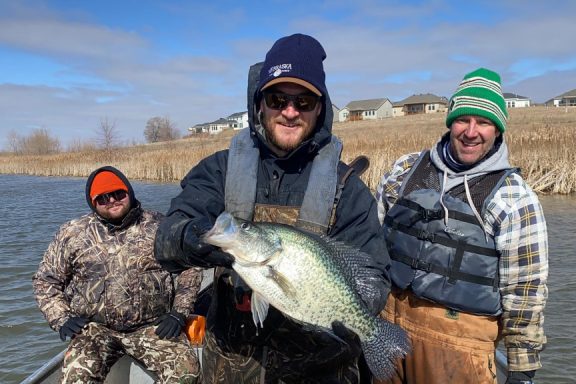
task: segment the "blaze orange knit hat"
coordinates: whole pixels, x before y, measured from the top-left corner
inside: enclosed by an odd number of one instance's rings
[[[99,195],[111,192],[118,190],[123,190],[128,192],[128,188],[120,178],[114,173],[110,171],[102,171],[95,176],[91,185],[90,192],[90,197],[93,203],[95,198]]]

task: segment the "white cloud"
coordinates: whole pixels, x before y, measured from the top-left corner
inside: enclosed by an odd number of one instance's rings
[[[231,2],[227,7],[218,4],[158,3],[153,10],[143,3],[131,18],[129,5],[109,15],[89,9],[82,9],[82,3],[57,9],[54,5],[60,2],[3,2],[0,6],[0,52],[6,57],[12,53],[23,63],[8,65],[7,59],[0,61],[0,148],[8,130],[23,132],[34,127],[45,127],[67,140],[91,136],[103,116],[115,120],[125,139],[141,139],[146,120],[157,115],[170,116],[182,131],[194,124],[215,120],[246,108],[246,79],[249,66],[262,59],[274,40],[284,35],[299,32],[311,34],[323,44],[328,56],[325,65],[328,86],[333,102],[341,108],[351,100],[384,97],[397,101],[414,93],[431,93],[449,97],[465,73],[481,65],[501,72],[505,91],[518,93],[540,102],[576,87],[576,55],[572,43],[576,30],[573,16],[576,12],[576,2],[556,1],[554,6],[517,1],[468,3],[441,0],[423,3],[374,1],[315,3],[294,0],[291,8],[279,13],[281,3],[272,1],[259,8]]]

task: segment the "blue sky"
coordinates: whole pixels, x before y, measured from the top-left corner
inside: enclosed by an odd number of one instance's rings
[[[5,149],[10,132],[26,135],[38,128],[45,128],[65,146],[72,141],[93,139],[102,120],[114,121],[122,142],[142,142],[146,121],[153,116],[168,116],[181,132],[196,124],[212,121],[246,109],[246,82],[249,65],[262,60],[276,39],[297,32],[312,35],[321,42],[327,53],[325,64],[328,90],[334,103],[341,108],[354,99],[387,98],[394,102],[414,94],[427,93],[450,97],[464,74],[483,65],[502,74],[504,91],[520,94],[540,103],[576,87],[576,22],[576,1],[562,0],[553,2],[509,0],[467,2],[442,0],[418,1],[335,0],[331,1],[189,1],[114,0],[84,1],[61,0],[47,1],[0,1],[0,149]]]

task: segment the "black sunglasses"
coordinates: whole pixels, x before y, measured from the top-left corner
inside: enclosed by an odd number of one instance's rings
[[[282,110],[286,108],[291,101],[294,107],[294,108],[301,112],[308,112],[313,110],[316,106],[321,97],[309,94],[292,95],[276,92],[263,92],[263,96],[267,107],[276,110]]]
[[[123,190],[117,190],[112,192],[111,192],[100,195],[99,195],[94,199],[97,204],[100,205],[105,205],[109,202],[112,197],[115,201],[119,201],[124,199],[127,195],[127,192]]]

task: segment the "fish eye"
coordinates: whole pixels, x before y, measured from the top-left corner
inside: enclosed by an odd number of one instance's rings
[[[250,229],[250,224],[246,222],[245,222],[243,223],[242,223],[240,227],[242,228],[240,229],[246,230]]]

